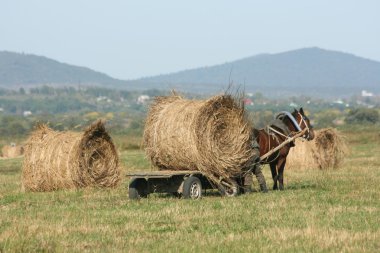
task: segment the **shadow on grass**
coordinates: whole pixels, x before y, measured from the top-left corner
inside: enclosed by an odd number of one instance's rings
[[[4,167],[6,168],[2,167],[4,168],[0,168],[0,175],[14,175],[20,173],[20,168],[18,167]]]
[[[308,181],[306,182],[296,182],[292,183],[287,186],[285,186],[285,190],[296,190],[313,189],[322,189],[318,182],[312,182]]]
[[[14,159],[0,159],[0,175],[12,175],[20,173],[22,165],[22,158],[16,158]]]
[[[177,193],[153,193],[149,194],[150,199],[151,198],[166,199],[183,199],[182,195]],[[202,198],[208,198],[210,197],[212,198],[219,197],[220,199],[221,195],[217,190],[208,190],[205,192],[206,191],[202,191]]]
[[[149,198],[168,199],[183,199],[181,194],[173,193],[151,193],[150,195],[149,193]],[[223,196],[218,190],[214,189],[209,189],[205,191],[203,189],[202,194],[202,198],[234,198],[232,197]],[[236,197],[247,195],[263,194],[259,191],[252,191],[254,192],[246,193],[241,193],[235,196]]]

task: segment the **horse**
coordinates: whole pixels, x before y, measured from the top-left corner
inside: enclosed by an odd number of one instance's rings
[[[309,141],[315,138],[314,131],[309,119],[305,114],[302,106],[299,111],[295,109],[292,113],[286,112],[280,112],[274,121],[263,129],[254,129],[254,133],[256,137],[256,141],[259,143],[260,156],[262,156],[278,146],[293,135],[305,129],[305,133],[302,137]],[[295,146],[294,141],[292,141],[281,148],[265,159],[259,162],[262,164],[269,164],[271,170],[273,181],[274,181],[273,190],[284,190],[283,175],[287,156],[291,148]]]

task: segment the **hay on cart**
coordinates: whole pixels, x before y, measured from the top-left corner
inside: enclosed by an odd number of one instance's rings
[[[246,114],[242,100],[229,95],[219,95],[206,100],[191,100],[174,94],[170,96],[157,97],[151,106],[146,120],[144,132],[144,147],[147,155],[155,166],[162,170],[199,170],[217,185],[222,180],[228,181],[239,174],[254,163],[255,153],[251,145],[253,139],[252,122]]]

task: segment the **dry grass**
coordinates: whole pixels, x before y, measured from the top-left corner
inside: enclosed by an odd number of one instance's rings
[[[2,147],[2,157],[7,158],[15,158],[23,155],[24,151],[24,150],[23,146],[17,145],[14,146],[6,145]]]
[[[24,189],[31,191],[50,191],[60,189],[76,188],[89,186],[106,187],[112,187],[116,186],[120,179],[120,170],[118,164],[118,156],[111,138],[106,131],[102,121],[97,121],[87,128],[84,133],[70,132],[57,132],[49,128],[45,125],[40,125],[31,135],[27,141],[25,147],[25,159],[24,157],[22,180]]]
[[[340,170],[286,170],[286,191],[271,191],[267,194],[256,193],[243,195],[233,198],[224,198],[217,195],[207,194],[199,201],[185,200],[162,194],[155,194],[139,201],[130,201],[127,197],[127,178],[118,187],[111,189],[86,188],[39,193],[29,192],[20,192],[21,164],[22,158],[0,160],[0,252],[378,252],[380,247],[380,174],[379,169],[380,165],[378,129],[364,129],[358,128],[347,134],[347,139],[353,150]],[[121,153],[121,162],[127,167],[135,165],[137,170],[150,168],[141,151],[129,150]],[[269,182],[270,169],[264,167],[263,171]]]
[[[146,153],[154,165],[161,169],[180,170],[200,170],[217,185],[222,179],[228,182],[230,178],[240,174],[243,169],[251,165],[254,155],[251,145],[251,141],[253,137],[251,121],[247,117],[243,105],[230,95],[222,95],[213,97],[207,100],[190,100],[174,95],[165,97],[157,97],[151,107],[147,117],[144,133],[144,145]]]
[[[318,169],[335,169],[340,167],[349,153],[347,142],[345,138],[338,130],[331,128],[327,128],[315,131],[316,136],[314,140],[307,142],[300,138],[296,140],[295,147],[291,149],[287,159],[287,168],[292,169],[303,169],[307,168]]]

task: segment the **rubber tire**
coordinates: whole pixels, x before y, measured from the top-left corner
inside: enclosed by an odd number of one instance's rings
[[[148,184],[146,180],[142,178],[136,178],[131,181],[129,185],[129,199],[135,199],[146,198],[148,194]]]
[[[200,179],[196,177],[192,176],[186,178],[183,184],[182,195],[183,198],[187,199],[191,198],[192,199],[200,199],[202,196],[202,185]],[[198,191],[196,192],[194,192],[194,190]],[[194,193],[195,193],[198,195],[194,195]],[[195,186],[197,189],[194,189]]]

